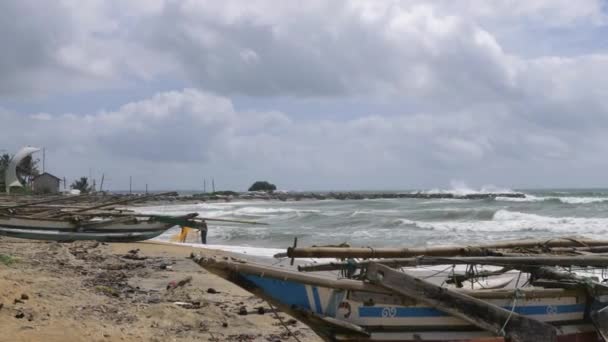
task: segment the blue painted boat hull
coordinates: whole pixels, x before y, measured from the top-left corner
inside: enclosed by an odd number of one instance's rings
[[[392,294],[371,289],[362,285],[361,290],[345,289],[319,285],[325,281],[317,281],[314,275],[287,271],[278,268],[226,261],[205,262],[198,259],[198,263],[205,268],[263,298],[306,323],[321,336],[330,341],[340,340],[373,341],[469,341],[487,340],[496,337],[489,333],[478,329],[468,322],[416,301]],[[513,307],[513,299],[503,296],[482,295],[485,301],[523,315],[557,326],[560,332],[558,341],[568,341],[572,338],[578,341],[598,341],[598,336],[593,325],[588,318],[588,310],[591,304],[583,291],[546,291],[543,295],[524,297]],[[345,326],[337,326],[323,318],[330,318],[345,323]],[[602,308],[607,305],[608,297],[602,302],[598,302],[593,305]],[[363,330],[369,334],[365,336],[357,333],[357,329]]]

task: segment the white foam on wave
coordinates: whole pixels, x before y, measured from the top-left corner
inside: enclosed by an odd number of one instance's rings
[[[548,196],[550,197],[535,196],[526,194],[525,198],[498,197],[495,199],[499,201],[516,202],[532,202],[555,201],[559,201],[566,204],[586,204],[595,203],[608,202],[608,197],[582,197],[572,196],[556,197]]]
[[[438,222],[414,221],[414,225],[421,228],[452,231],[469,231],[480,232],[487,231],[498,232],[531,231],[539,230],[565,234],[580,234],[605,235],[608,231],[608,218],[559,217],[553,217],[517,212],[501,209],[495,213],[492,220],[484,221],[442,221]]]
[[[321,210],[309,209],[297,209],[282,207],[272,207],[268,208],[260,207],[246,207],[238,209],[233,212],[238,215],[241,214],[251,215],[262,214],[270,214],[299,213],[319,213]]]
[[[513,189],[504,188],[493,185],[485,185],[478,189],[474,189],[468,186],[465,182],[461,181],[450,181],[450,189],[433,189],[421,192],[428,194],[452,194],[458,196],[463,196],[475,194],[500,193],[514,193]]]

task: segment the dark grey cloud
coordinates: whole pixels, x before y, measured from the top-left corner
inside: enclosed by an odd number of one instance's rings
[[[608,52],[587,46],[582,54],[567,50],[567,44],[529,51],[537,43],[526,35],[530,28],[581,30],[604,27],[606,20],[599,1],[491,1],[440,2],[412,1],[319,1],[293,2],[259,1],[67,1],[57,2],[3,2],[0,6],[0,42],[7,53],[0,54],[0,98],[85,94],[79,101],[85,102],[102,93],[100,89],[129,92],[141,85],[167,80],[193,85],[189,90],[151,91],[149,95],[127,97],[126,103],[88,111],[75,110],[49,114],[0,108],[0,119],[8,132],[0,137],[0,147],[13,150],[24,144],[47,146],[50,165],[71,178],[87,174],[90,167],[111,176],[116,187],[125,187],[128,174],[158,186],[187,188],[214,174],[232,187],[244,189],[255,178],[271,178],[286,188],[433,187],[457,178],[477,184],[491,183],[510,186],[567,185],[565,181],[580,182],[572,185],[603,185],[603,175],[596,171],[608,165],[596,157],[608,153],[604,130],[608,125],[607,90]],[[299,108],[296,116],[289,105],[290,103],[341,103],[341,113],[327,117]],[[264,110],[253,105],[234,108],[232,97],[264,98]],[[354,106],[374,102],[373,110],[363,111]],[[282,99],[281,111],[272,106],[271,99]],[[396,103],[404,105],[404,110],[394,109]]]

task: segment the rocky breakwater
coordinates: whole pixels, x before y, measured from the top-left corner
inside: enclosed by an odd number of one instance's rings
[[[474,193],[464,194],[444,192],[439,192],[435,193],[429,192],[274,192],[270,193],[262,192],[240,192],[224,191],[226,192],[205,193],[182,196],[168,196],[157,198],[155,200],[168,201],[221,201],[244,200],[272,200],[289,201],[312,200],[352,200],[375,199],[395,199],[399,198],[410,199],[461,199],[472,200],[493,199],[498,197],[519,198],[525,198],[526,194],[517,192],[499,193]]]

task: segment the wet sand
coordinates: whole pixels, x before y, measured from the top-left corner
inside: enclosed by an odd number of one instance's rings
[[[227,254],[225,252],[150,242],[122,244],[103,244],[92,242],[56,243],[0,238],[0,341],[248,341],[295,341],[293,334],[302,342],[322,341],[312,330],[284,313],[278,313],[289,328],[289,333],[270,310],[268,304],[244,290],[202,269],[188,258],[192,251],[209,255]]]

